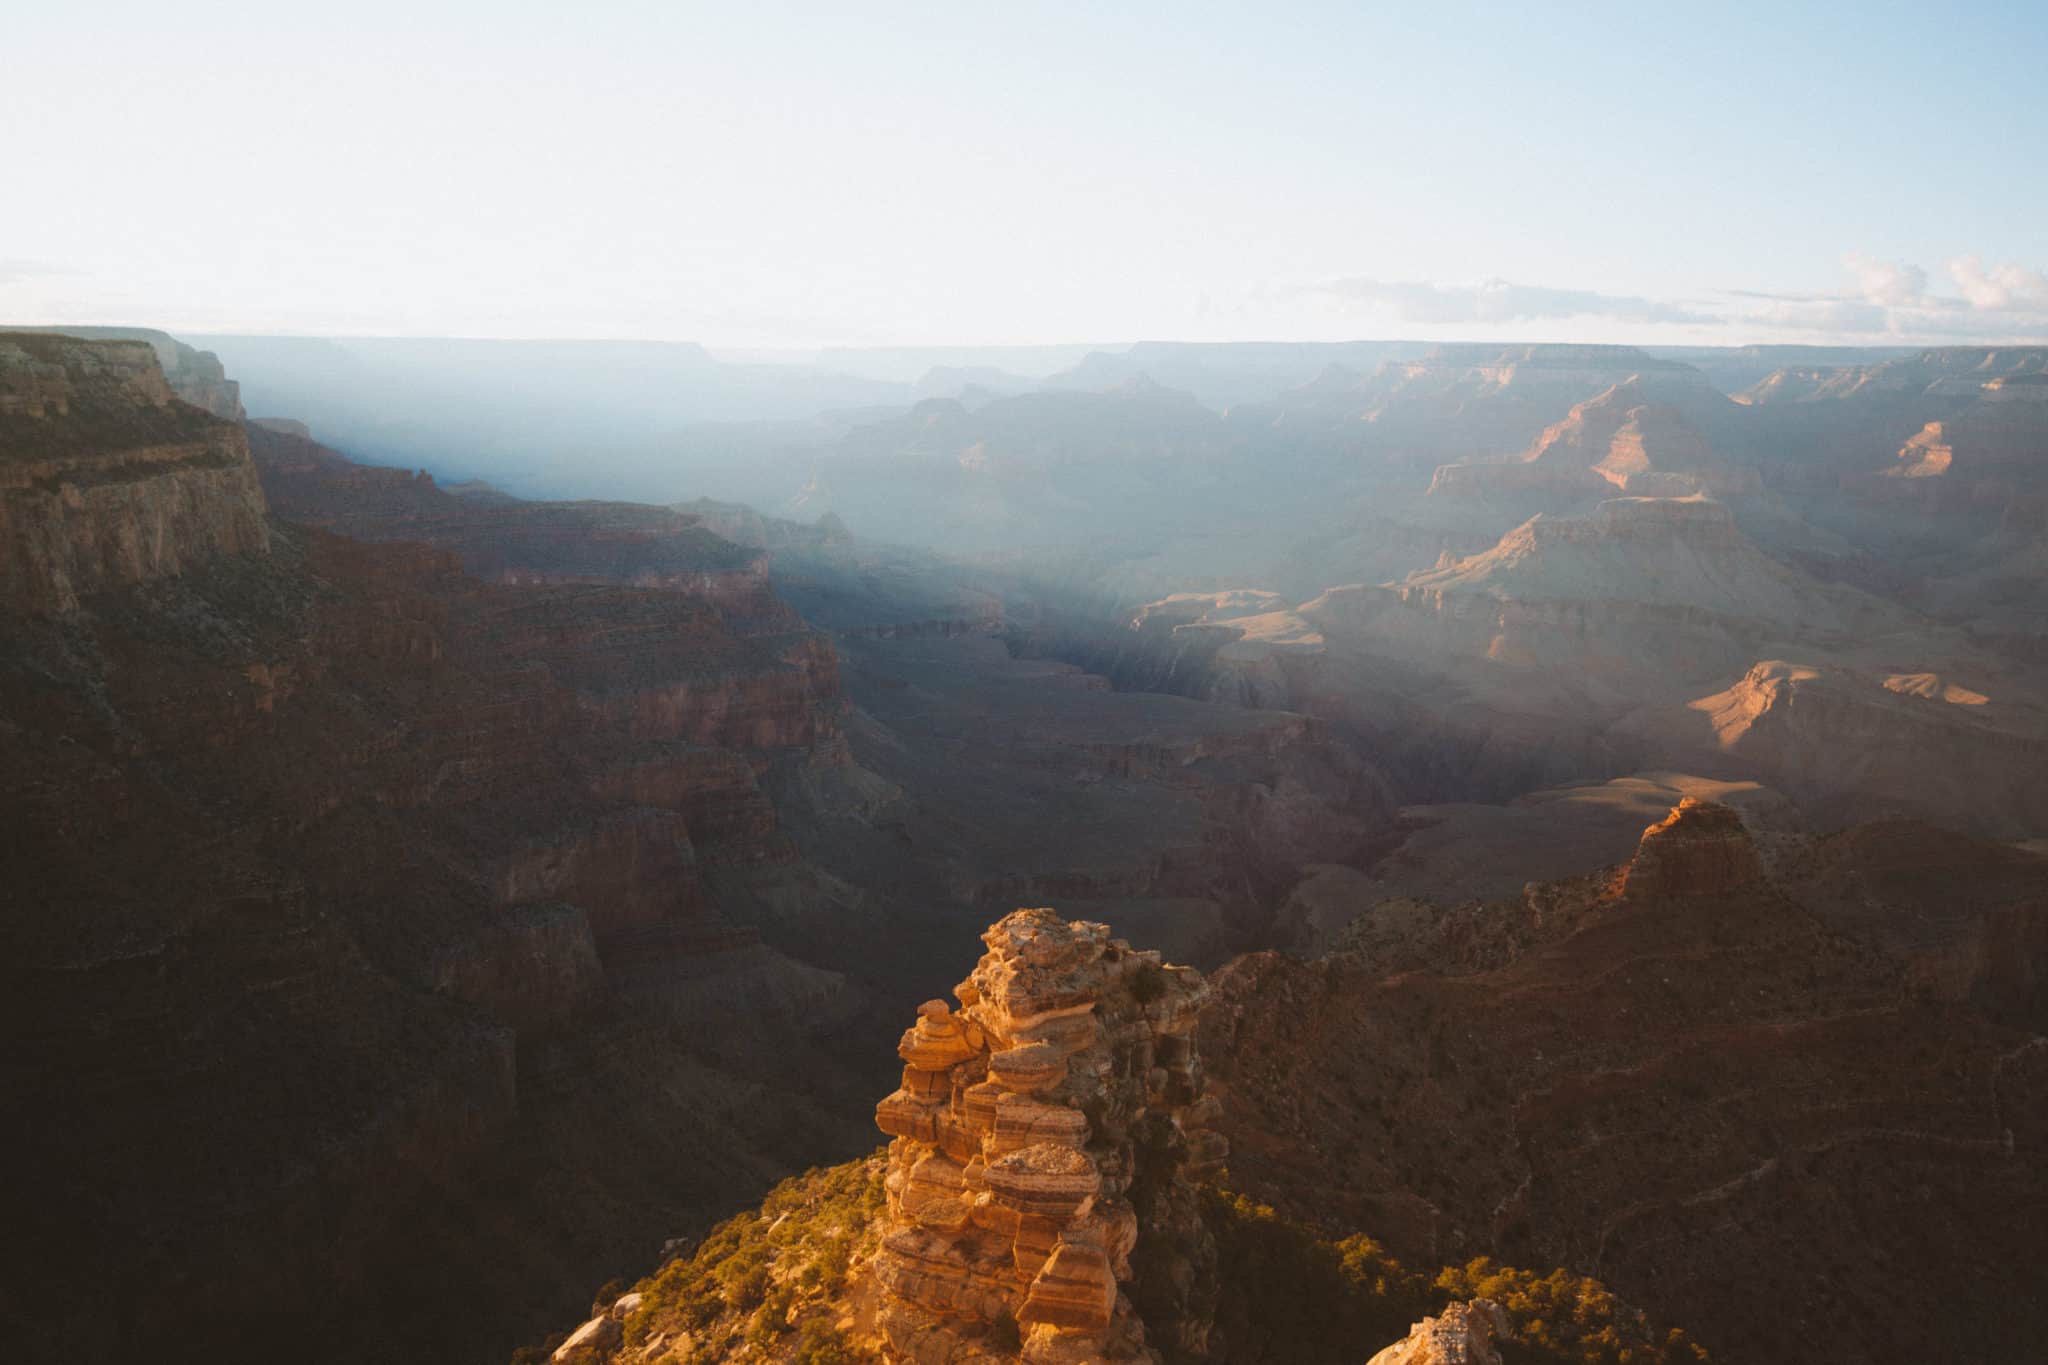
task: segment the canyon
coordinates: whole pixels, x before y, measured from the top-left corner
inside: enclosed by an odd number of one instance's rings
[[[3,914],[18,1169],[14,1224],[39,1253],[0,1300],[23,1359],[225,1358],[709,1360],[1541,1361],[1795,1359],[1822,1334],[1854,1361],[2020,1355],[2040,1329],[2026,1238],[2041,1208],[2048,729],[2048,414],[2040,349],[1772,355],[1581,346],[1132,347],[1037,376],[963,364],[915,386],[735,375],[690,347],[356,344],[353,368],[276,341],[0,330],[0,611],[10,864]],[[730,393],[719,459],[647,436],[604,498],[520,497],[580,385],[612,428],[665,383]],[[395,466],[408,365],[427,393],[488,379],[518,437],[479,426],[460,458]],[[810,418],[747,416],[768,391],[826,394]],[[1558,1295],[1600,1310],[1565,1332]]]

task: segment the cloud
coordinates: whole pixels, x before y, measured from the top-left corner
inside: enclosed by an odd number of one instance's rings
[[[1884,334],[1897,340],[1990,341],[2038,340],[2048,335],[2048,274],[2010,263],[1988,269],[1976,255],[1964,255],[1948,262],[1947,270],[1961,296],[1931,293],[1929,273],[1918,265],[1850,252],[1841,257],[1850,285],[1834,292],[1808,295],[1725,289],[1724,296],[1764,303],[1732,319],[1736,324],[1770,329],[1864,337]]]
[[[1857,296],[1868,303],[1890,307],[1915,305],[1927,300],[1927,273],[1922,267],[1903,262],[1883,261],[1852,252],[1843,256],[1843,263],[1857,279]]]
[[[1976,255],[1965,255],[1948,262],[1948,270],[1966,300],[1974,308],[1999,311],[2048,314],[2048,274],[2009,263],[1987,270]]]
[[[1468,285],[1448,285],[1425,282],[1392,282],[1363,277],[1329,281],[1315,290],[1378,311],[1386,311],[1403,321],[1421,324],[1494,324],[1520,321],[1594,317],[1637,323],[1716,324],[1722,319],[1658,300],[1580,290],[1523,285],[1495,278]]]

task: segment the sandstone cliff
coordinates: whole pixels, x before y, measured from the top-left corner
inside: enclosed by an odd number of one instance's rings
[[[0,536],[7,546],[0,564],[0,603],[13,610],[47,611],[72,609],[86,595],[175,573],[215,555],[262,553],[267,546],[265,504],[242,430],[175,397],[148,343],[140,341],[89,341],[35,333],[0,333]]]

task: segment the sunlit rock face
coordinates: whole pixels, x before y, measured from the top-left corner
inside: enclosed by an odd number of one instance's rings
[[[175,396],[147,341],[92,341],[33,333],[0,333],[0,570],[0,602],[31,611],[69,610],[88,594],[176,574],[217,554],[260,554],[269,547],[265,504],[242,430]]]
[[[1448,1305],[1440,1316],[1427,1318],[1415,1325],[1407,1338],[1380,1351],[1371,1358],[1367,1365],[1500,1365],[1501,1357],[1495,1346],[1496,1339],[1509,1339],[1508,1320],[1498,1304],[1484,1298]]]
[[[1191,1036],[1208,990],[1200,975],[1111,938],[1106,925],[1064,920],[1051,909],[1012,912],[982,936],[990,950],[956,992],[960,1010],[930,1000],[900,1043],[904,1084],[876,1107],[877,1125],[890,1135],[887,1231],[872,1271],[887,1300],[878,1318],[889,1360],[1070,1362],[1159,1359],[1127,1291],[1136,1277],[1192,1288],[1213,1271],[1214,1252],[1200,1221],[1192,1182],[1221,1164],[1223,1141],[1204,1126],[1213,1112]],[[1184,1300],[1156,1318],[1182,1348],[1201,1349],[1209,1320]]]

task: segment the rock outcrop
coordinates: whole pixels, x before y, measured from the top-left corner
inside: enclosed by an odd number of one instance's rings
[[[261,554],[269,545],[265,503],[242,429],[176,397],[147,341],[91,340],[35,333],[0,333],[0,544],[0,604],[13,610],[58,611],[74,608],[85,595],[176,574],[215,555]]]
[[[1191,1035],[1207,989],[1199,975],[1114,939],[1105,925],[1065,921],[1053,910],[1014,911],[983,935],[990,952],[956,991],[961,1009],[928,1001],[900,1044],[904,1085],[877,1105],[876,1124],[892,1136],[887,1183],[889,1224],[872,1271],[888,1299],[878,1318],[888,1360],[919,1363],[1017,1360],[1038,1363],[1156,1359],[1126,1291],[1141,1249],[1194,1267],[1203,1255],[1191,1180],[1220,1163],[1224,1144],[1204,1126],[1211,1112]],[[1206,1328],[1184,1318],[1171,1325],[1183,1345],[1199,1346]],[[1193,1231],[1187,1242],[1169,1247],[1169,1226]],[[1020,1335],[1004,1345],[1005,1326]]]
[[[1501,1357],[1493,1343],[1509,1336],[1507,1318],[1498,1305],[1484,1298],[1448,1305],[1440,1316],[1427,1318],[1415,1325],[1407,1339],[1383,1349],[1372,1357],[1367,1365],[1500,1365]]]
[[[1662,821],[1647,828],[1637,852],[1622,876],[1623,894],[1640,899],[1653,899],[1722,894],[1755,881],[1763,873],[1759,858],[1740,814],[1730,807],[1687,796]]]
[[[152,347],[170,390],[180,400],[229,422],[240,422],[246,416],[240,399],[240,383],[228,377],[218,356],[210,351],[200,350],[159,330],[146,328],[57,326],[44,329],[23,329],[0,327],[0,333],[35,330],[91,341],[140,341]]]

